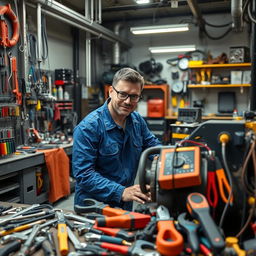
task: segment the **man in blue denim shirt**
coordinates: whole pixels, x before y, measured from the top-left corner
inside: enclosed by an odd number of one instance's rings
[[[140,99],[144,84],[144,79],[139,73],[132,69],[128,68],[123,68],[115,74],[112,85],[109,90],[109,99],[100,107],[86,116],[74,130],[74,139],[72,160],[74,176],[76,179],[75,204],[83,205],[83,200],[87,198],[92,198],[124,209],[131,210],[132,206],[132,201],[143,203],[150,200],[150,195],[141,193],[139,185],[134,185],[139,160],[142,151],[149,147],[155,146],[160,144],[159,140],[150,132],[144,120],[135,110],[138,102]]]

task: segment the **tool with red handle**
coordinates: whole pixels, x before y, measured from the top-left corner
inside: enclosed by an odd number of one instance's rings
[[[188,195],[187,200],[187,208],[192,217],[193,217],[198,220],[199,220],[200,224],[205,235],[207,237],[212,248],[215,252],[219,252],[223,250],[225,246],[225,242],[210,214],[210,210],[209,205],[206,199],[202,194],[198,193],[192,193]]]
[[[18,77],[17,72],[17,61],[16,57],[12,57],[11,60],[11,64],[13,76],[13,88],[14,86],[13,93],[15,94],[16,98],[16,103],[19,105],[23,104],[22,103],[22,95],[19,91]]]
[[[95,242],[94,244],[99,246],[102,248],[104,248],[117,253],[125,255],[134,256],[145,255],[160,256],[158,252],[155,251],[155,245],[152,243],[142,240],[138,240],[130,247],[131,246],[118,245],[110,243],[104,242]]]
[[[157,251],[158,251],[162,254],[160,255],[169,256],[173,256],[178,255],[182,252],[183,248],[183,238],[181,234],[177,231],[174,225],[174,221],[170,216],[168,209],[164,206],[160,205],[157,209],[157,220],[158,220],[157,224],[158,234],[157,232],[156,243]]]
[[[150,222],[151,218],[151,216],[149,215],[133,212],[126,211],[118,208],[113,208],[106,204],[97,201],[93,199],[85,199],[84,202],[85,206],[75,205],[74,210],[79,214],[83,213],[96,212],[107,216],[96,218],[96,225],[99,227],[110,227],[119,228],[138,229],[143,228]]]

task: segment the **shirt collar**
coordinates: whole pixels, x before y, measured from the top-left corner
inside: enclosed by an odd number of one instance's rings
[[[112,117],[108,108],[108,103],[110,102],[111,98],[108,98],[105,102],[103,106],[104,122],[106,129],[106,130],[110,130],[116,127],[118,127],[116,123],[114,121]],[[126,128],[129,127],[134,123],[139,122],[134,118],[132,116],[132,114],[131,114],[127,117],[126,124]]]

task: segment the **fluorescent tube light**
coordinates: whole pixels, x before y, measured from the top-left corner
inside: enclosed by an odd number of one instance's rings
[[[154,47],[149,47],[149,51],[152,53],[165,53],[182,52],[194,51],[196,50],[196,46],[194,45],[181,45],[177,46],[170,46]]]
[[[136,0],[136,3],[139,4],[145,4],[150,3],[150,0]]]
[[[177,32],[188,31],[189,29],[189,25],[187,24],[177,24],[175,25],[167,25],[149,26],[135,27],[131,27],[130,30],[132,33],[137,35],[140,34],[147,34],[160,33],[164,33]]]

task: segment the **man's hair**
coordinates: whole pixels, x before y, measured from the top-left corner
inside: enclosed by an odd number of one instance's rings
[[[144,85],[144,79],[138,72],[133,69],[129,68],[123,68],[121,69],[115,73],[113,80],[112,85],[113,86],[115,87],[117,83],[121,80],[123,81],[127,81],[133,83],[139,83],[141,86],[141,90],[143,89]]]

